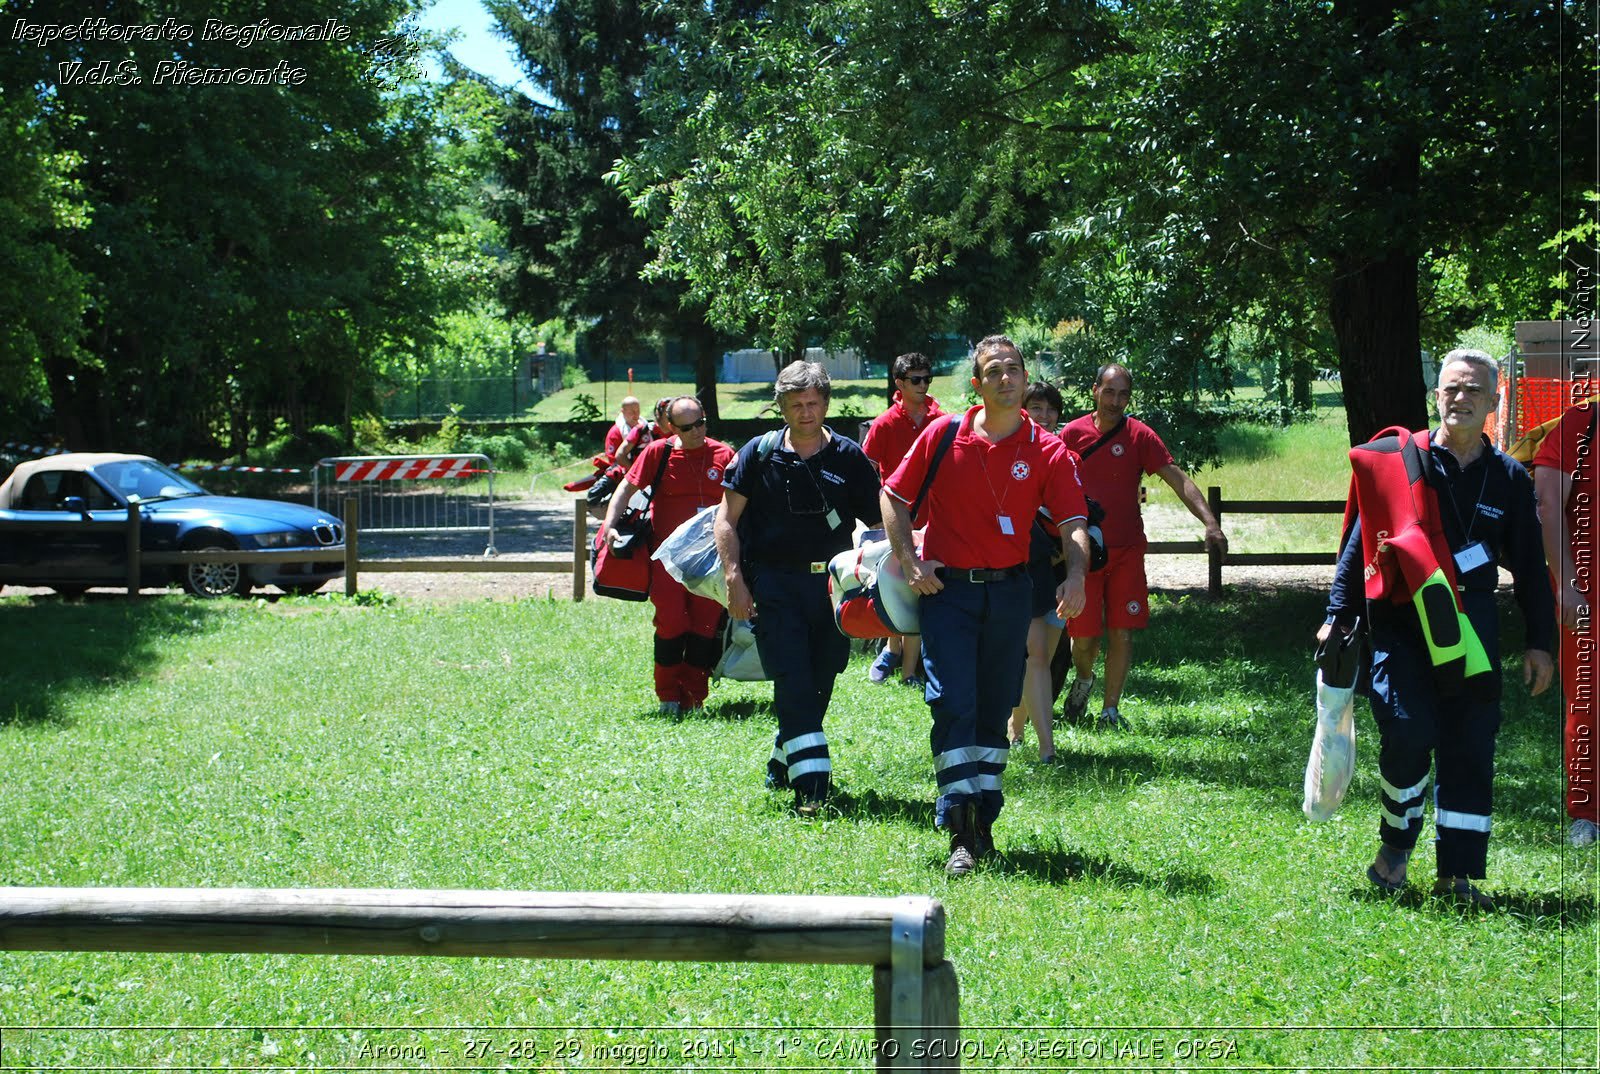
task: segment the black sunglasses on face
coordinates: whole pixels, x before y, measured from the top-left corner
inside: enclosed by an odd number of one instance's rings
[[[919,386],[931,383],[933,378],[932,375],[907,375],[904,380],[915,386]]]
[[[681,425],[673,422],[674,427],[681,433],[686,433],[694,429],[706,427],[707,419],[704,416],[693,422]]]

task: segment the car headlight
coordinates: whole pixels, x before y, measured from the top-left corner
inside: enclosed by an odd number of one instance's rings
[[[306,543],[304,536],[297,531],[284,531],[258,534],[254,538],[261,549],[282,548],[301,545]]]

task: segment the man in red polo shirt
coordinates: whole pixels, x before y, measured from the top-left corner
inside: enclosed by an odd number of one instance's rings
[[[698,400],[688,395],[669,400],[664,417],[672,437],[654,440],[639,454],[610,504],[601,532],[603,538],[637,489],[649,492],[652,542],[657,545],[701,508],[721,502],[722,479],[734,453],[728,446],[706,435],[706,420]],[[716,601],[691,594],[666,571],[660,560],[651,560],[650,598],[655,607],[654,680],[661,711],[671,714],[701,706],[707,697],[709,674],[722,652],[718,632],[722,608]]]
[[[872,422],[862,442],[863,451],[876,466],[881,478],[893,474],[927,423],[943,414],[938,402],[929,393],[933,376],[930,358],[918,352],[910,352],[894,358],[892,369],[896,390],[891,406]],[[908,686],[921,685],[921,661],[917,645],[913,644],[908,650],[903,636],[891,635],[869,670],[869,679],[874,682],[885,682],[903,662],[903,683]]]
[[[1572,820],[1567,841],[1577,847],[1592,846],[1600,835],[1600,788],[1597,784],[1596,748],[1600,748],[1595,700],[1596,634],[1594,615],[1596,535],[1595,482],[1596,416],[1600,409],[1593,401],[1571,406],[1542,441],[1532,463],[1546,559],[1553,575],[1558,619],[1562,628],[1559,660],[1566,705],[1565,742],[1566,810]]]
[[[973,382],[983,402],[959,417],[950,415],[931,422],[880,493],[888,537],[908,583],[919,594],[926,697],[933,717],[931,740],[939,789],[935,824],[951,832],[951,852],[945,870],[954,877],[971,872],[979,858],[993,850],[992,826],[1003,805],[1001,779],[1008,757],[1007,721],[1022,692],[1033,583],[1028,570],[1032,518],[1042,506],[1059,524],[1068,577],[1057,588],[1057,612],[1066,619],[1082,611],[1089,551],[1083,491],[1071,460],[1021,408],[1027,375],[1018,347],[1005,336],[989,336],[974,348]],[[932,458],[952,421],[958,430],[933,476],[926,495],[928,525],[920,558],[913,544],[910,510],[929,475]]]
[[[1144,423],[1125,414],[1131,398],[1131,373],[1118,363],[1101,367],[1091,390],[1096,409],[1062,427],[1059,436],[1079,456],[1084,491],[1105,509],[1102,531],[1108,554],[1106,566],[1089,577],[1086,610],[1067,625],[1076,676],[1064,707],[1064,718],[1072,723],[1081,720],[1088,705],[1102,633],[1108,636],[1102,711],[1097,725],[1110,730],[1127,727],[1118,706],[1132,658],[1132,634],[1148,626],[1148,588],[1144,563],[1146,541],[1139,504],[1139,487],[1143,474],[1154,474],[1166,482],[1205,528],[1205,545],[1227,551],[1227,539],[1196,484],[1175,463],[1160,437]]]

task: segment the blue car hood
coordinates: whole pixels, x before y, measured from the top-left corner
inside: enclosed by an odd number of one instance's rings
[[[337,524],[338,520],[328,513],[304,505],[287,502],[214,495],[201,495],[169,500],[159,500],[142,506],[143,513],[153,521],[175,522],[186,521],[203,522],[211,519],[255,532],[267,532],[286,529],[309,529],[320,524]]]

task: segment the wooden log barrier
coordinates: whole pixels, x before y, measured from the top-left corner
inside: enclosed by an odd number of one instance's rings
[[[665,961],[861,964],[874,966],[876,1049],[881,1069],[950,1069],[959,1055],[959,999],[954,969],[944,958],[944,908],[928,897],[880,898],[823,896],[560,893],[456,890],[296,889],[0,888],[0,950],[262,953],[607,959]]]

